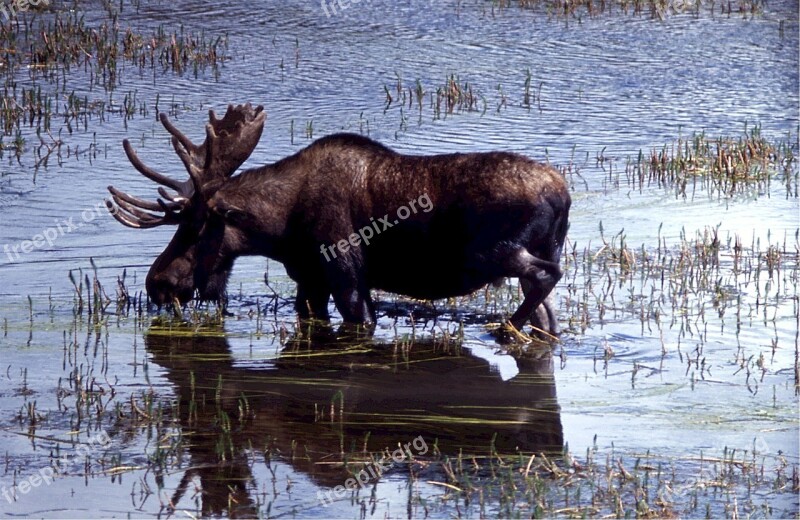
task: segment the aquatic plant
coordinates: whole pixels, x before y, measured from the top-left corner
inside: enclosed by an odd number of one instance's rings
[[[114,94],[120,83],[125,64],[130,64],[141,72],[147,69],[178,74],[192,72],[196,77],[207,69],[218,75],[220,66],[227,60],[227,35],[208,36],[203,32],[188,32],[182,27],[170,32],[161,25],[149,35],[122,26],[116,13],[98,24],[88,24],[78,10],[42,11],[0,24],[0,42],[3,82],[0,98],[0,129],[4,136],[16,136],[13,144],[0,145],[0,158],[4,150],[13,150],[18,157],[27,150],[37,150],[36,168],[47,167],[49,157],[54,154],[62,161],[63,131],[69,135],[80,128],[87,132],[90,119],[105,120],[109,114],[118,114],[127,120],[136,115],[146,116],[151,112],[147,102],[138,98],[136,91],[125,94],[121,103],[114,102]],[[75,92],[82,90],[93,91],[95,86],[102,87],[103,96],[93,99]],[[35,133],[38,148],[25,147],[25,138]],[[41,136],[55,132],[60,136],[47,141]],[[67,149],[66,156],[78,155],[78,150]]]
[[[658,149],[653,149],[649,152],[641,151],[635,159],[628,158],[625,167],[625,175],[628,185],[640,191],[652,185],[674,190],[676,197],[694,197],[699,189],[711,196],[730,197],[740,194],[753,193],[769,193],[773,179],[778,179],[786,188],[787,197],[797,197],[800,184],[797,154],[800,147],[796,135],[785,140],[770,140],[762,135],[760,125],[748,128],[746,124],[742,135],[735,137],[710,137],[703,133],[697,133],[687,138],[680,137]]]

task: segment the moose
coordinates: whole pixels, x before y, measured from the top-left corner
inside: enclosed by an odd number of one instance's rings
[[[560,260],[566,236],[571,198],[564,178],[556,169],[511,152],[458,153],[424,156],[404,155],[361,135],[341,133],[320,138],[302,150],[275,163],[235,173],[257,146],[267,117],[263,107],[249,104],[228,107],[221,120],[211,109],[204,143],[197,145],[175,127],[164,112],[159,117],[190,177],[182,182],[159,173],[142,162],[127,139],[122,142],[129,161],[142,175],[159,184],[157,201],[146,201],[109,186],[113,201],[106,204],[118,222],[137,229],[177,224],[176,235],[153,263],[146,278],[146,290],[154,304],[184,304],[196,296],[203,300],[222,301],[235,258],[245,255],[261,255],[280,261],[297,285],[295,309],[301,319],[330,320],[328,305],[331,296],[345,323],[375,323],[377,311],[369,290],[379,289],[419,299],[433,300],[468,294],[510,276],[519,278],[524,298],[509,320],[519,330],[529,319],[536,328],[555,335],[559,329],[549,296],[561,276]],[[397,209],[424,199],[425,210],[400,214]],[[362,240],[370,227],[371,240]]]

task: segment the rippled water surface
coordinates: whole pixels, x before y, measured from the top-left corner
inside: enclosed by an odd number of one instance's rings
[[[180,73],[121,62],[113,93],[94,83],[87,68],[73,67],[62,78],[79,97],[109,102],[108,114],[59,137],[79,152],[37,169],[31,148],[40,142],[33,129],[22,127],[29,150],[18,159],[7,149],[0,163],[0,337],[0,437],[5,460],[0,490],[18,489],[16,501],[0,497],[3,515],[59,517],[153,515],[179,510],[214,515],[389,517],[460,514],[449,502],[435,504],[446,476],[431,469],[411,486],[402,466],[360,494],[372,498],[368,510],[346,498],[326,507],[318,499],[346,478],[330,454],[379,451],[423,438],[427,454],[543,452],[617,450],[631,460],[649,450],[683,470],[703,455],[722,458],[729,449],[798,463],[798,231],[800,227],[796,162],[767,182],[728,197],[698,185],[678,195],[673,186],[632,183],[625,166],[693,135],[740,137],[758,127],[762,136],[798,149],[798,2],[770,0],[756,15],[714,11],[626,14],[619,8],[593,15],[549,16],[544,8],[524,9],[476,1],[365,1],[328,18],[318,2],[121,2],[116,23],[146,35],[161,26],[227,39],[227,59],[218,67]],[[317,338],[294,344],[293,286],[279,263],[253,257],[238,261],[229,287],[232,315],[201,337],[151,324],[151,316],[117,315],[112,304],[100,325],[74,315],[75,288],[67,275],[97,277],[112,298],[123,269],[130,294],[143,291],[145,272],[173,234],[167,227],[144,231],[126,229],[100,210],[110,184],[142,197],[155,197],[154,185],[131,168],[120,142],[130,138],[143,161],[178,179],[186,174],[157,118],[156,102],[192,139],[201,140],[209,110],[247,101],[264,105],[268,118],[260,143],[245,167],[279,160],[324,135],[340,131],[364,133],[406,154],[509,149],[562,167],[574,192],[564,278],[558,288],[558,314],[565,332],[553,351],[510,355],[485,329],[516,308],[515,283],[465,299],[415,307],[391,294],[379,294],[381,317],[374,339],[343,344]],[[436,111],[435,94],[452,76],[474,94],[474,107]],[[71,460],[59,478],[23,493],[18,484],[64,455]],[[33,251],[15,256],[22,242],[71,220],[75,228]],[[799,513],[793,493],[754,498],[775,508],[773,515]],[[100,2],[70,3],[90,26],[110,17]],[[86,445],[101,430],[111,439],[87,458],[75,456],[75,440]],[[22,69],[10,75],[20,86],[54,89],[53,84]],[[112,110],[134,94],[141,108],[127,118]],[[782,268],[769,272],[769,251],[779,251]],[[716,238],[715,261],[706,264],[702,252]],[[631,258],[615,257],[623,239]],[[409,449],[424,459],[421,441]]]

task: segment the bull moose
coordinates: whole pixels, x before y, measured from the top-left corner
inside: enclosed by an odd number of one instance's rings
[[[329,319],[328,303],[331,296],[345,323],[374,323],[377,313],[369,290],[375,288],[424,300],[465,295],[506,277],[519,277],[525,298],[509,320],[518,330],[530,319],[535,327],[557,334],[557,323],[548,297],[561,276],[559,264],[567,230],[570,198],[566,182],[558,171],[521,155],[507,152],[463,153],[426,156],[402,155],[364,136],[342,133],[323,137],[302,150],[275,163],[234,174],[259,143],[266,117],[263,107],[249,104],[229,107],[220,120],[211,109],[204,143],[198,146],[176,128],[162,112],[159,119],[172,137],[172,146],[188,171],[189,179],[180,182],[157,172],[140,161],[128,140],[122,141],[128,159],[141,174],[161,185],[157,201],[146,201],[108,186],[114,202],[106,201],[116,220],[135,229],[177,224],[175,236],[149,269],[145,284],[150,298],[155,304],[185,303],[197,295],[202,300],[222,300],[235,258],[244,255],[261,255],[280,261],[297,285],[295,308],[300,318]],[[425,202],[423,210],[409,211],[412,201]]]

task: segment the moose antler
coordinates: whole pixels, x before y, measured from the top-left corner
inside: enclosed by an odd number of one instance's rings
[[[213,110],[209,110],[209,122],[206,126],[206,140],[200,147],[194,144],[171,123],[165,114],[161,113],[161,120],[167,131],[173,135],[172,144],[193,179],[204,184],[229,177],[253,152],[261,136],[266,115],[262,106],[253,107],[249,104],[235,106],[229,105],[223,118],[219,120]]]
[[[218,119],[214,111],[209,111],[209,122],[206,126],[206,139],[202,145],[196,145],[173,125],[165,113],[159,115],[164,128],[172,135],[172,145],[189,173],[189,180],[177,181],[157,172],[142,162],[127,139],[123,141],[124,150],[131,164],[146,177],[175,191],[178,195],[171,195],[162,186],[157,189],[162,198],[150,202],[134,197],[109,186],[113,201],[106,201],[107,206],[114,217],[124,225],[135,228],[149,228],[167,224],[180,224],[180,212],[186,208],[196,193],[206,197],[209,191],[218,187],[219,183],[231,175],[250,155],[259,141],[266,116],[262,106],[254,108],[249,104],[235,106],[229,105],[223,119]],[[151,213],[160,211],[163,215]]]
[[[146,165],[139,159],[129,141],[125,139],[123,145],[126,155],[133,166],[146,177],[176,191],[177,195],[173,196],[160,187],[159,192],[164,199],[160,198],[155,202],[149,202],[127,194],[111,186],[107,187],[117,208],[111,201],[106,201],[107,208],[117,220],[127,226],[135,228],[150,228],[167,224],[178,224],[180,220],[179,214],[188,204],[194,193],[194,185],[191,179],[183,182],[177,181],[157,172]],[[163,215],[154,214],[153,212],[163,212]]]

